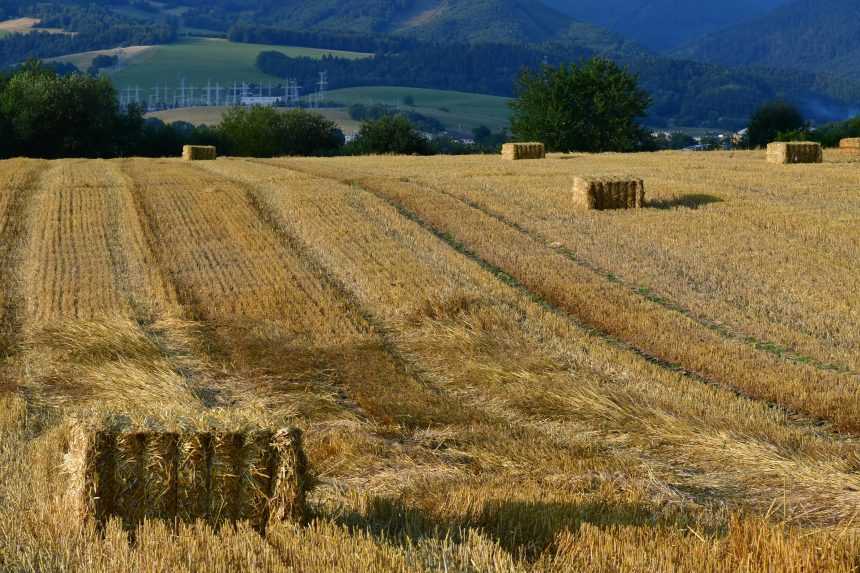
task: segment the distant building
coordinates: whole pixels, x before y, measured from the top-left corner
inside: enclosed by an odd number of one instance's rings
[[[242,96],[239,103],[243,106],[265,106],[272,107],[280,105],[283,98],[278,97],[248,96]]]

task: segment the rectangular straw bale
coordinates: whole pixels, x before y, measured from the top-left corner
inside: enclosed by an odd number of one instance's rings
[[[642,208],[644,204],[644,183],[641,179],[627,178],[610,178],[576,177],[573,184],[574,205],[578,208],[592,210]]]
[[[112,493],[113,493],[112,510],[122,518],[123,523],[127,526],[141,521],[144,517],[143,496],[143,473],[145,436],[139,433],[119,433],[115,435],[112,454],[114,469],[114,475],[107,478],[113,480]]]
[[[177,450],[176,516],[178,521],[190,522],[200,516],[208,515],[208,502],[209,472],[208,461],[210,457],[211,441],[211,436],[206,433],[187,432],[180,435]]]
[[[270,497],[269,510],[269,520],[274,521],[299,520],[303,519],[306,504],[306,492],[309,486],[309,475],[308,462],[302,447],[302,436],[300,431],[296,429],[284,429],[279,431],[273,436],[272,445],[274,456],[273,470],[271,475],[274,482],[270,488],[275,493]]]
[[[212,146],[184,145],[183,148],[182,158],[189,161],[204,160],[214,160],[217,156],[216,148]]]
[[[217,527],[234,518],[234,502],[237,498],[239,487],[239,481],[236,469],[236,462],[239,451],[238,443],[241,439],[241,435],[230,433],[217,432],[212,434],[211,440],[212,448],[209,465],[211,469],[209,476],[210,483],[209,498],[209,515],[213,525]]]
[[[141,468],[142,489],[140,502],[142,514],[148,519],[172,519],[176,513],[176,495],[175,497],[178,454],[178,434],[166,432],[153,432],[141,436],[143,441]]]
[[[840,149],[854,151],[860,151],[860,138],[845,138],[840,140],[840,144],[839,145]]]
[[[92,518],[102,528],[111,517],[118,517],[126,528],[132,528],[145,519],[191,522],[200,518],[216,528],[228,522],[246,520],[261,532],[274,520],[300,520],[304,517],[308,467],[302,448],[300,430],[278,430],[256,430],[245,432],[193,432],[179,433],[146,431],[73,431],[65,464],[70,479],[67,500],[84,519]]]
[[[528,142],[524,143],[507,143],[502,145],[502,158],[506,160],[541,159],[546,157],[545,147],[543,143],[535,142]]]
[[[275,471],[275,451],[270,447],[273,437],[266,431],[254,431],[246,433],[243,437],[243,442],[240,446],[237,462],[237,473],[239,481],[236,508],[236,520],[249,520],[255,528],[264,528],[266,524],[259,520],[267,520],[269,499],[267,493],[270,477]]]
[[[823,153],[821,145],[815,142],[775,142],[769,144],[767,150],[767,161],[771,163],[782,164],[815,163],[819,163],[823,162]]]

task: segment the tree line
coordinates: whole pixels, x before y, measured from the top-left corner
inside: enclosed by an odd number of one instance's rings
[[[429,141],[405,115],[393,110],[352,110],[366,115],[357,137],[350,144],[336,124],[317,113],[299,109],[283,110],[268,107],[234,108],[227,111],[217,126],[197,126],[183,122],[165,123],[157,119],[145,118],[141,109],[135,106],[120,110],[115,89],[108,78],[75,73],[64,75],[47,66],[33,60],[7,75],[0,74],[0,158],[19,156],[47,158],[77,157],[104,158],[127,156],[177,156],[185,144],[204,144],[217,146],[221,154],[244,156],[317,155],[387,153],[431,154],[436,153],[465,153],[494,151],[505,136],[478,129],[479,140],[475,144],[465,145],[444,136]]]
[[[77,73],[63,75],[35,60],[0,78],[0,157],[24,156],[49,158],[72,157],[176,156],[185,144],[216,144],[221,154],[242,156],[317,155],[398,153],[403,154],[451,154],[496,152],[509,137],[506,132],[494,133],[484,127],[473,130],[474,142],[464,143],[442,134],[427,139],[408,111],[386,106],[353,106],[352,115],[364,121],[356,137],[348,142],[336,124],[317,113],[304,110],[282,110],[266,107],[232,108],[217,126],[196,126],[178,121],[168,125],[157,119],[146,119],[138,107],[119,108],[116,91],[109,79]],[[651,99],[634,76],[610,60],[595,58],[579,64],[540,67],[537,71],[523,71],[516,84],[516,98],[512,104],[512,138],[543,141],[550,151],[644,151],[680,145],[682,140],[657,141],[641,124]],[[812,131],[797,110],[785,103],[766,104],[752,118],[749,131],[750,145],[757,146],[779,138],[804,138],[835,145],[839,138],[860,135],[860,118]]]

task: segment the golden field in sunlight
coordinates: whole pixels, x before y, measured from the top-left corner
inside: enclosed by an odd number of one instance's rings
[[[493,156],[250,160],[227,158],[192,164],[173,159],[0,161],[0,568],[14,571],[727,571],[856,571],[860,564],[860,264],[860,155],[828,150],[822,165],[770,165],[762,152],[550,155],[546,160],[507,162]],[[100,532],[64,504],[69,478],[61,469],[75,418],[97,412],[139,420],[189,419],[301,428],[314,481],[305,522],[278,524],[260,535],[244,522],[213,531],[204,525],[149,522],[130,532],[116,521]],[[645,209],[581,212],[571,200],[574,176],[643,178]]]

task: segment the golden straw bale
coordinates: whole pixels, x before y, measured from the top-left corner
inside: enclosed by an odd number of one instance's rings
[[[771,163],[782,164],[813,163],[823,163],[823,153],[821,145],[815,142],[775,142],[769,144],[767,148],[767,161]]]
[[[146,519],[163,519],[169,522],[192,522],[200,518],[216,528],[226,523],[246,520],[257,530],[263,531],[274,520],[303,520],[305,508],[305,492],[309,483],[307,461],[302,450],[300,430],[273,430],[189,432],[94,430],[80,425],[73,428],[65,461],[65,469],[69,475],[68,502],[83,519],[93,519],[102,528],[111,517],[118,517],[126,528],[132,528]]]
[[[207,452],[210,442],[210,436],[205,433],[186,432],[180,435],[177,451],[177,485],[176,489],[177,499],[177,520],[184,522],[192,522],[197,516],[208,515],[208,479],[209,469],[207,465],[209,457]]]
[[[840,144],[839,145],[840,149],[854,151],[860,151],[860,138],[845,138],[840,140]]]
[[[182,156],[183,160],[193,161],[202,160],[214,160],[217,156],[216,148],[212,146],[184,145]]]
[[[546,157],[545,147],[543,143],[533,142],[525,143],[507,143],[502,146],[502,158],[506,160],[541,159]]]
[[[279,431],[273,436],[272,445],[274,456],[274,470],[271,476],[272,482],[270,486],[271,496],[269,512],[269,519],[273,521],[283,521],[290,520],[299,521],[303,518],[306,506],[305,497],[310,484],[309,466],[302,447],[302,436],[300,431],[296,429],[284,429]]]
[[[644,183],[641,179],[627,178],[609,178],[575,177],[573,185],[574,204],[579,208],[600,210],[609,209],[619,209],[640,208],[644,207],[644,198],[645,192]]]

